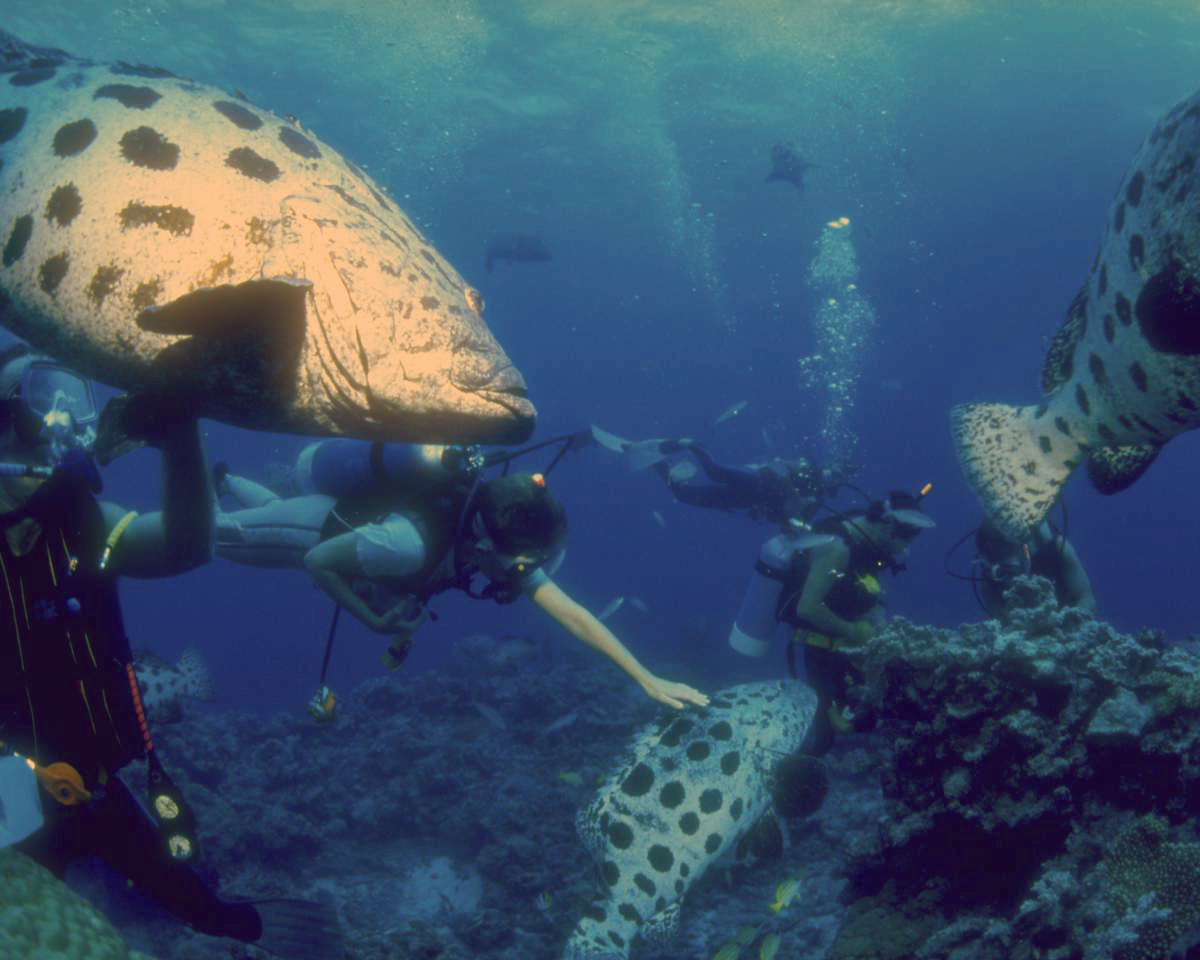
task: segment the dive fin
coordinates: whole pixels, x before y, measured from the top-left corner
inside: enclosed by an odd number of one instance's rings
[[[344,955],[344,939],[339,920],[333,908],[325,903],[293,899],[270,899],[249,902],[259,914],[263,930],[261,936],[251,944],[286,960],[337,960]]]
[[[638,441],[628,441],[593,425],[591,429],[592,436],[599,445],[624,456],[627,468],[632,472],[637,472],[664,460],[667,454],[662,447],[670,442],[657,439]]]
[[[203,288],[184,295],[166,304],[145,309],[136,318],[137,327],[150,332],[181,336],[246,336],[258,332],[265,338],[272,336],[277,324],[303,329],[306,307],[305,300],[313,285],[306,279],[282,278],[249,280],[240,284]]]
[[[1161,450],[1160,445],[1131,445],[1093,449],[1089,454],[1087,465],[1087,474],[1094,488],[1103,495],[1111,495],[1125,490],[1138,480],[1155,460]]]
[[[978,496],[988,515],[1009,538],[1016,542],[1025,542],[1053,505],[1067,479],[1083,457],[1083,449],[1077,441],[1056,431],[1053,437],[1038,425],[1037,406],[1015,407],[1002,404],[968,404],[954,407],[951,412],[952,435],[959,463],[969,484]]]
[[[618,454],[623,454],[629,445],[629,441],[625,440],[594,425],[590,427],[591,435],[597,444]]]

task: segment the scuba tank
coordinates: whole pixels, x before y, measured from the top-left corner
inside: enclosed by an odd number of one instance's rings
[[[321,494],[337,498],[375,493],[401,486],[411,486],[448,480],[460,473],[453,465],[462,459],[446,456],[460,449],[436,444],[391,444],[346,438],[331,438],[313,442],[304,448],[298,456],[294,473],[296,487],[304,494]]]
[[[20,756],[10,754],[0,757],[0,849],[19,842],[40,828],[44,823],[37,779],[33,766]]]
[[[795,553],[827,544],[835,538],[827,535],[815,535],[805,531],[780,533],[764,542],[752,573],[738,614],[729,636],[729,642],[733,649],[747,656],[760,657],[767,653],[778,626],[778,608],[784,584],[792,565]]]

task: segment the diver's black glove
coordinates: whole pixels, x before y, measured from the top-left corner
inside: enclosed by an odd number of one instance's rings
[[[97,463],[107,465],[122,456],[146,445],[158,447],[166,435],[182,421],[196,418],[195,406],[190,399],[157,394],[121,394],[109,400],[100,413],[93,450]]]

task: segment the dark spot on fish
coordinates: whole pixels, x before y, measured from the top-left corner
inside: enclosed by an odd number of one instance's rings
[[[1038,439],[1039,447],[1043,453],[1048,454],[1052,452],[1052,443],[1050,437],[1042,434]]]
[[[720,762],[720,766],[723,773],[730,776],[737,772],[740,766],[740,754],[736,751],[732,751],[723,755]]]
[[[625,944],[625,940],[620,934],[615,931],[610,930],[607,934],[610,941],[613,945],[619,948],[624,948]]]
[[[68,271],[69,263],[68,253],[64,252],[47,258],[42,264],[39,270],[39,285],[44,292],[53,296]]]
[[[432,255],[428,249],[422,249],[420,253],[430,264],[436,266],[437,264],[436,258]]]
[[[723,804],[723,796],[720,790],[714,788],[710,788],[702,792],[699,799],[699,803],[700,811],[705,814],[710,814],[719,810]]]
[[[133,76],[158,79],[177,77],[173,72],[161,67],[128,63],[123,61],[119,61],[110,67],[110,72],[119,76]]]
[[[726,721],[720,721],[710,727],[708,733],[711,738],[718,741],[729,741],[732,737],[732,726]]]
[[[723,839],[720,834],[712,833],[706,838],[705,845],[706,854],[713,855],[720,849]]]
[[[189,234],[194,224],[194,215],[186,209],[171,205],[148,205],[132,202],[122,209],[118,216],[122,229],[152,225],[178,236]]]
[[[1126,200],[1130,206],[1136,208],[1139,204],[1142,196],[1145,180],[1143,172],[1139,170],[1134,175],[1127,186],[1126,193]]]
[[[25,107],[0,109],[0,143],[5,143],[17,136],[22,129],[29,113]]]
[[[140,310],[153,306],[162,292],[162,285],[160,279],[156,279],[138,284],[130,295],[130,301],[133,306]]]
[[[1123,230],[1125,222],[1125,206],[1123,202],[1117,204],[1113,222],[1114,228],[1118,233]]]
[[[89,119],[83,119],[65,125],[59,128],[55,135],[53,143],[53,152],[60,157],[74,156],[85,150],[95,139],[97,135],[97,130],[93,122]]]
[[[740,818],[743,812],[744,804],[742,798],[736,798],[730,805],[729,810],[729,814],[732,819],[736,820]]]
[[[1129,374],[1135,385],[1142,393],[1147,392],[1148,388],[1148,378],[1146,372],[1139,363],[1135,362],[1129,366]]]
[[[640,873],[634,874],[634,882],[637,887],[649,896],[654,896],[657,891],[655,884],[647,875]]]
[[[1068,423],[1063,417],[1056,417],[1054,422],[1057,429],[1062,433],[1067,436],[1071,435]],[[1049,450],[1044,449],[1044,452],[1049,452]]]
[[[256,217],[250,219],[247,223],[246,239],[248,243],[259,245],[270,245],[269,228],[269,224]]]
[[[647,854],[647,859],[652,868],[661,873],[666,873],[673,867],[675,859],[673,854],[669,848],[663,845],[655,844],[650,847]]]
[[[1132,305],[1122,292],[1117,292],[1115,302],[1115,307],[1118,319],[1123,325],[1128,326],[1132,323]]]
[[[656,901],[655,908],[655,912],[658,913],[662,912],[666,906],[666,902],[664,897],[659,896]]]
[[[1148,433],[1156,437],[1162,435],[1162,430],[1139,415],[1134,415],[1134,419],[1139,426]]]
[[[31,87],[51,79],[55,76],[56,70],[53,66],[20,71],[9,77],[9,84],[14,87]]]
[[[593,903],[584,910],[583,914],[598,923],[602,923],[606,921],[607,917],[607,913],[601,905]]]
[[[649,766],[644,763],[638,763],[622,783],[621,788],[624,793],[630,796],[644,796],[654,783],[654,775]]]
[[[1103,332],[1106,340],[1111,343],[1115,340],[1115,324],[1111,313],[1106,313],[1103,318]]]
[[[143,125],[124,134],[120,142],[122,155],[133,165],[152,170],[172,170],[177,165],[179,156],[179,147],[169,141],[154,129]]]
[[[1117,435],[1109,426],[1100,422],[1097,426],[1097,432],[1106,445],[1115,445],[1117,441]]]
[[[29,215],[22,215],[14,221],[3,251],[2,260],[4,266],[10,266],[20,259],[32,234],[33,218]]]
[[[608,831],[609,839],[613,846],[619,849],[626,849],[632,844],[633,838],[633,831],[628,825],[622,822],[618,822],[611,825]]]
[[[261,118],[248,109],[238,104],[228,101],[214,101],[213,107],[240,129],[251,131],[258,129],[264,124]]]
[[[688,812],[683,815],[679,821],[680,830],[687,835],[693,835],[699,830],[699,818],[697,814],[693,812]]]
[[[682,784],[678,781],[670,781],[661,789],[659,798],[661,805],[667,808],[674,808],[681,804],[685,798],[685,790]]]
[[[1193,356],[1200,354],[1200,282],[1178,259],[1172,258],[1164,268],[1147,280],[1138,296],[1136,308],[1139,329],[1150,345],[1157,351],[1176,355]]]
[[[689,745],[686,751],[686,755],[689,760],[696,762],[705,760],[709,757],[711,750],[710,744],[706,741],[702,740],[698,740]]]
[[[682,879],[676,879],[674,883],[674,889],[677,895],[682,895],[686,889],[686,885]]]
[[[640,925],[642,921],[640,913],[631,904],[623,903],[618,907],[618,911],[622,918],[631,923]],[[624,944],[616,944],[620,947]]]
[[[1100,268],[1098,280],[1098,295],[1102,296],[1106,293],[1108,285],[1108,277],[1106,265],[1102,264]]]
[[[1090,402],[1085,389],[1081,383],[1076,385],[1075,397],[1077,404],[1083,413],[1086,415],[1090,413]]]
[[[106,297],[114,290],[124,270],[113,265],[98,267],[88,286],[87,293],[89,297],[98,308]]]
[[[1102,385],[1106,383],[1107,379],[1105,367],[1103,361],[1095,352],[1089,354],[1089,370],[1093,379],[1098,385]]]
[[[1033,461],[1028,461],[1022,464],[1022,469],[1026,474],[1028,476],[1033,476],[1037,474],[1038,470],[1037,464]]]
[[[427,310],[434,310],[440,305],[440,301],[434,297],[426,295],[421,298],[420,302],[423,308]]]
[[[1177,396],[1177,402],[1179,406],[1189,411],[1195,412],[1198,409],[1196,403],[1186,394],[1181,391]]]
[[[158,92],[149,87],[124,84],[108,84],[95,90],[94,99],[109,98],[119,101],[125,108],[144,110],[154,105],[162,97]]]
[[[261,156],[248,147],[239,147],[231,151],[226,159],[226,165],[233,168],[246,177],[264,182],[270,182],[278,178],[281,172],[278,166],[272,161]]]
[[[692,721],[688,719],[678,719],[671,723],[667,730],[662,736],[660,741],[663,746],[672,748],[678,746],[680,741],[683,736],[690,732],[694,725]]]
[[[1136,233],[1131,236],[1129,243],[1129,256],[1132,269],[1136,271],[1145,263],[1145,248],[1144,239],[1141,234]]]
[[[681,862],[679,865],[679,873],[681,877],[687,878],[690,873],[690,869],[687,863]]]
[[[78,190],[72,182],[58,187],[53,191],[47,204],[45,214],[47,220],[62,226],[67,226],[82,210],[82,201]]]
[[[602,876],[605,883],[609,886],[614,886],[620,881],[620,871],[618,865],[612,861],[606,861],[602,867]]]
[[[286,148],[298,156],[309,159],[317,159],[321,157],[319,149],[312,141],[288,127],[279,127],[279,138]]]

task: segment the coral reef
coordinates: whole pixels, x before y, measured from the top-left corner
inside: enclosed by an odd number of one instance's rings
[[[1075,610],[1058,608],[1048,581],[1019,577],[1008,598],[1012,610],[1006,622],[990,621],[947,631],[895,620],[864,657],[859,709],[873,711],[890,746],[882,778],[886,809],[874,848],[856,859],[847,898],[852,904],[833,956],[1008,957],[1143,960],[1166,956],[1167,950],[1200,917],[1200,840],[1191,819],[1200,802],[1200,671],[1196,656],[1149,631],[1129,638]]]
[[[148,956],[130,950],[111,924],[89,904],[47,871],[12,849],[0,850],[0,957],[33,960],[40,958],[68,957],[72,960],[152,960]]]

